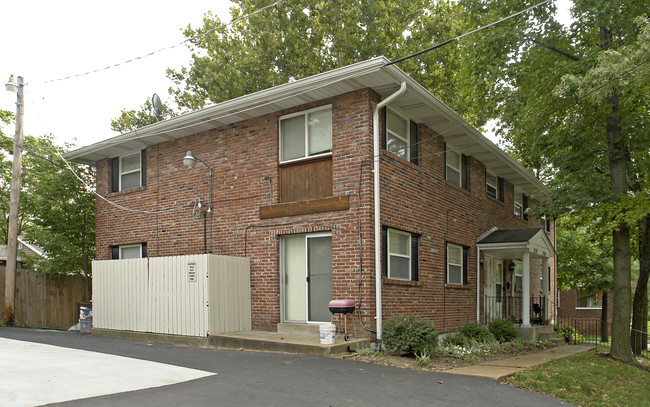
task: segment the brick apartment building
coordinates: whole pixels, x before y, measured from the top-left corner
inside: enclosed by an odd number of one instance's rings
[[[534,199],[548,199],[548,190],[534,176],[396,66],[385,66],[387,59],[380,57],[230,100],[72,151],[66,158],[96,166],[97,192],[107,199],[97,199],[96,251],[98,260],[208,253],[251,258],[252,329],[272,331],[279,322],[309,323],[331,320],[327,304],[330,299],[354,299],[357,305],[354,321],[375,332],[388,318],[400,315],[419,315],[433,322],[440,332],[453,332],[469,322],[511,317],[524,325],[552,318],[555,298],[554,223],[535,217]],[[196,163],[193,168],[184,167],[184,160]]]

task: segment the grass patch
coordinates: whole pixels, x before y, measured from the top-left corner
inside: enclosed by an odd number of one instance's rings
[[[582,406],[647,406],[650,399],[650,373],[640,368],[625,364],[592,352],[584,352],[568,358],[557,360],[534,368],[530,371],[518,373],[506,379],[506,383],[528,390],[549,395],[558,399]]]

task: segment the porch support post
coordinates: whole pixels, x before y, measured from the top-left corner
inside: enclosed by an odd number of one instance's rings
[[[522,264],[522,288],[523,292],[522,305],[522,327],[531,327],[530,320],[530,254],[527,250],[523,253]]]
[[[547,257],[542,257],[542,268],[541,272],[542,280],[542,291],[544,299],[544,306],[542,318],[544,320],[548,319],[548,308],[550,304],[549,293],[549,280],[548,265],[549,261]]]

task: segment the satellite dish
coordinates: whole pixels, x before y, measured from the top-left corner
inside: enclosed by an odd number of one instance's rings
[[[152,97],[152,103],[154,114],[154,115],[158,117],[162,116],[163,110],[163,105],[159,96],[155,93],[154,93]]]

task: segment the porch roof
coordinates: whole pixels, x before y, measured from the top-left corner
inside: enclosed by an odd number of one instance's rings
[[[527,251],[534,257],[553,257],[555,254],[555,249],[546,234],[542,228],[529,228],[525,229],[495,230],[485,236],[480,237],[476,245],[483,251],[487,251],[500,257],[514,259],[521,259],[524,252]]]

